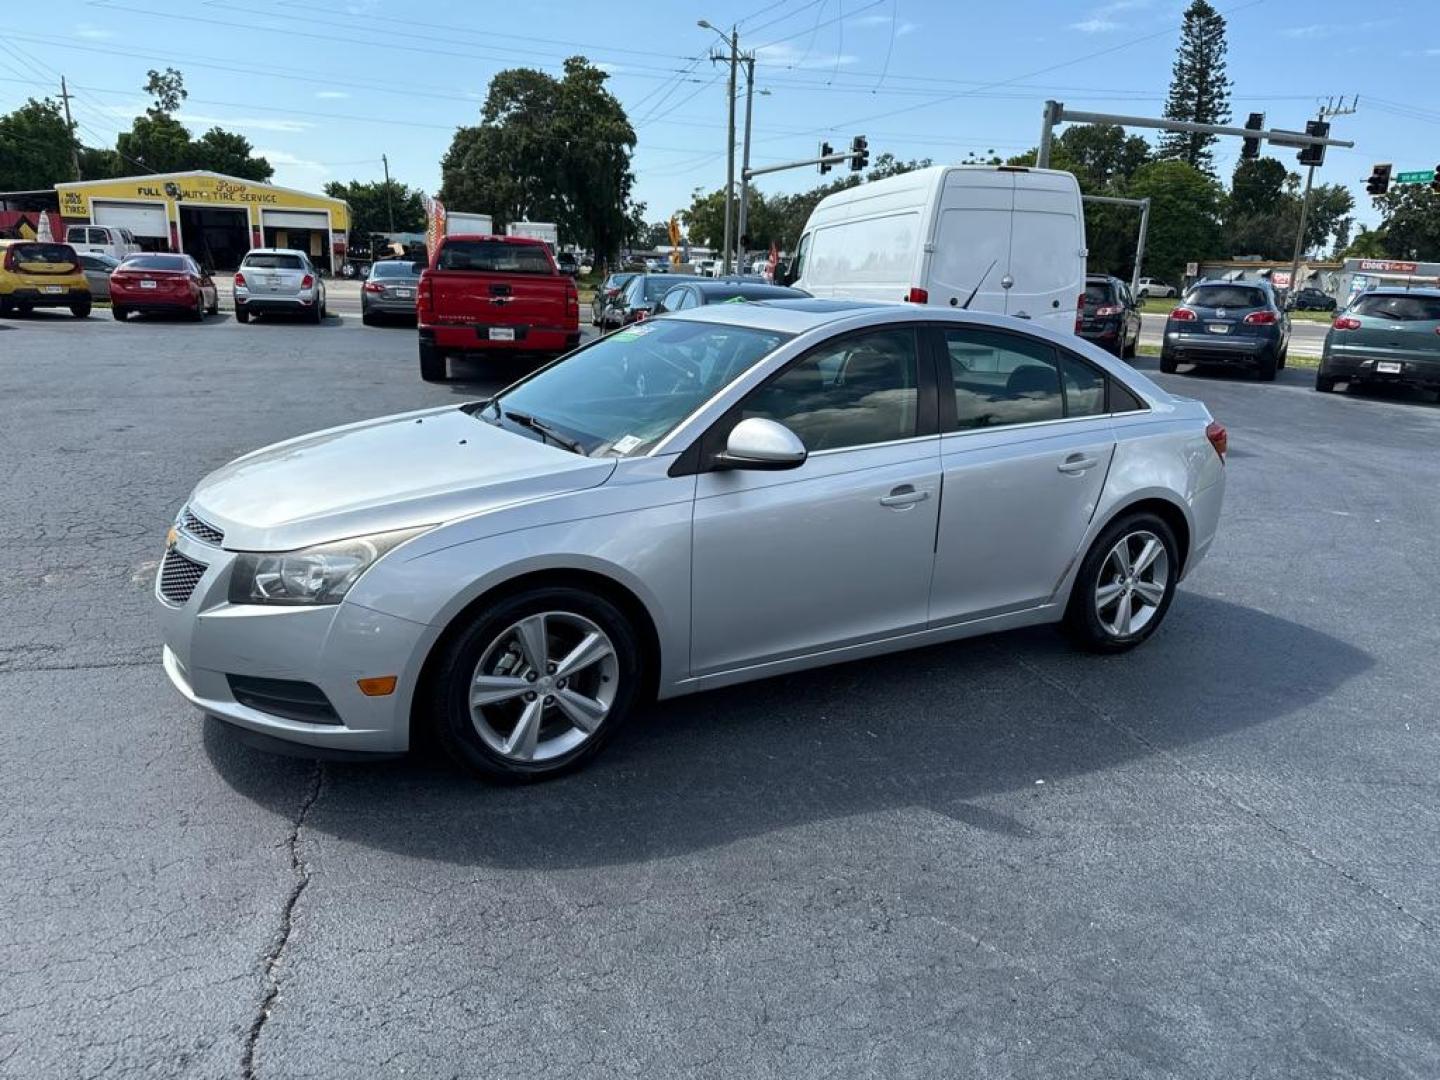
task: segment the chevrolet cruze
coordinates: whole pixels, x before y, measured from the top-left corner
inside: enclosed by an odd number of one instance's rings
[[[1226,434],[1199,402],[1175,397],[1086,342],[1002,316],[894,304],[788,299],[697,308],[619,330],[534,373],[491,399],[354,423],[257,450],[204,478],[177,515],[157,577],[166,673],[187,700],[260,742],[285,741],[317,756],[400,753],[424,730],[462,764],[484,775],[533,778],[559,773],[595,755],[640,702],[1034,623],[1063,622],[1080,645],[1103,652],[1130,649],[1157,631],[1183,578],[1212,546],[1224,491]]]

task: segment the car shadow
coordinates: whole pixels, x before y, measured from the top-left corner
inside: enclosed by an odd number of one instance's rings
[[[502,786],[478,781],[425,754],[374,765],[326,763],[324,795],[307,816],[306,827],[345,841],[421,858],[467,865],[562,868],[627,863],[682,854],[811,822],[916,806],[1023,840],[1031,834],[1026,825],[983,807],[986,797],[1118,767],[1277,719],[1319,700],[1372,665],[1372,657],[1324,633],[1256,610],[1183,592],[1165,629],[1139,650],[1116,657],[1078,654],[1049,626],[958,642],[658,703],[639,714],[589,767],[541,785]],[[218,772],[235,791],[288,816],[314,764],[251,750],[218,721],[207,718],[203,746]]]

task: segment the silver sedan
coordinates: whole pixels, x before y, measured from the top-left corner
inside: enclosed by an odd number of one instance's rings
[[[538,777],[570,769],[597,753],[644,697],[661,698],[1019,626],[1062,621],[1083,648],[1128,650],[1157,631],[1183,577],[1203,558],[1215,535],[1224,491],[1225,433],[1199,402],[1174,397],[1090,344],[1005,317],[896,304],[789,300],[703,307],[629,327],[592,343],[487,400],[365,421],[254,451],[202,480],[172,526],[155,588],[163,613],[164,669],[184,697],[256,741],[298,744],[314,755],[403,752],[424,727],[461,763],[481,774]]]

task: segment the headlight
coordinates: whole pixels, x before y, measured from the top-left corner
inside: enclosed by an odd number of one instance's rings
[[[382,556],[400,544],[426,530],[429,526],[348,539],[288,552],[240,554],[233,565],[228,600],[235,604],[317,605],[338,603],[363,573]]]

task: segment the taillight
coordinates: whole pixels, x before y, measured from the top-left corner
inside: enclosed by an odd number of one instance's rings
[[[426,309],[431,303],[433,292],[433,283],[428,270],[421,274],[417,292],[417,308]]]
[[[314,287],[314,279],[312,275],[306,274],[302,279],[300,286],[301,289],[309,289]]]
[[[370,293],[383,293],[385,287],[378,282],[368,281],[363,286],[363,291]]]
[[[637,311],[635,315],[634,321],[638,322],[641,321],[645,321],[649,315],[649,311],[642,309]]]
[[[1332,324],[1333,329],[1340,330],[1353,330],[1361,328],[1361,323],[1359,319],[1351,316],[1340,316],[1335,319]],[[1437,332],[1440,332],[1440,328],[1437,328]]]
[[[17,259],[16,250],[13,246],[7,248],[3,262],[3,266],[6,271],[13,272],[17,270]]]
[[[1074,328],[1074,332],[1079,334],[1083,328],[1084,314],[1083,310],[1086,298],[1086,295],[1083,293],[1078,296],[1075,311]]]
[[[918,287],[911,287],[904,299],[907,302],[922,304],[928,304],[928,290]]]
[[[1196,321],[1198,317],[1195,311],[1185,307],[1176,307],[1170,314],[1169,319],[1176,321]]]
[[[1249,314],[1243,319],[1244,323],[1252,325],[1272,325],[1278,322],[1276,313],[1268,310],[1259,310]]]
[[[1105,317],[1119,315],[1123,313],[1123,307],[1116,305],[1107,305],[1097,309],[1095,313],[1095,317]]]
[[[1228,433],[1225,427],[1216,421],[1212,421],[1207,427],[1205,434],[1217,454],[1223,461],[1228,450]]]
[[[233,282],[234,286],[243,288],[246,287],[246,280],[243,274],[237,272],[234,276]]]

